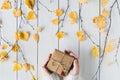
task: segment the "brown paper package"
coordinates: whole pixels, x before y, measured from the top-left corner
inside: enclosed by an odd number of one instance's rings
[[[68,54],[63,52],[56,49],[55,50],[52,55],[49,61],[48,62],[47,66],[45,67],[50,71],[56,73],[60,76],[63,77],[67,76],[69,72],[72,67],[73,61],[74,61],[74,57],[73,57]]]

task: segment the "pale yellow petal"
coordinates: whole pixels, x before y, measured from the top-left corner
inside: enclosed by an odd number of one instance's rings
[[[32,20],[36,19],[36,13],[33,11],[29,11],[27,16],[27,20]]]
[[[25,0],[25,4],[29,7],[27,8],[33,9],[34,7],[35,1],[33,0]]]

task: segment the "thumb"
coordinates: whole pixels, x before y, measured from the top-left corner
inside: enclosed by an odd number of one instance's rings
[[[79,65],[78,60],[74,60],[73,67],[73,71],[79,71]]]

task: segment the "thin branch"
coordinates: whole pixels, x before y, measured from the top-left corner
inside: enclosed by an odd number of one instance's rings
[[[47,8],[47,11],[51,12],[55,12],[51,10],[42,3],[39,1],[38,1],[40,5],[42,5],[46,10]]]
[[[79,19],[81,23],[81,27],[79,23],[80,28],[84,31],[84,32],[89,39],[94,45],[98,46],[100,45],[96,44],[95,40],[94,42],[93,40],[87,32],[83,27],[83,19],[81,15],[82,8],[82,4],[81,3],[81,8],[79,8]]]
[[[12,44],[6,40],[1,36],[1,38],[4,42],[10,46],[12,46]]]
[[[118,0],[117,1],[117,7],[119,14],[120,17],[120,9],[119,5]]]
[[[120,47],[120,38],[119,38],[116,51],[115,57],[115,61],[119,67],[118,59],[117,61],[118,52]]]
[[[29,23],[26,19],[24,14],[23,13],[22,17],[24,21],[24,23],[29,25],[33,30],[35,30],[34,26]]]
[[[111,10],[110,8],[110,14],[109,18],[110,22],[107,33],[105,39],[105,45],[104,43],[103,53],[100,57],[102,58],[98,66],[97,70],[92,78],[96,77],[94,76],[97,75],[98,72],[103,61],[105,50],[107,43],[108,37],[111,29],[111,25],[112,19],[111,20],[112,11],[114,6],[117,1],[118,0],[115,0],[111,7],[110,6]]]
[[[62,20],[61,21],[61,27],[59,27],[59,31],[63,28],[64,24],[67,14],[67,13],[69,9],[70,4],[69,6],[69,0],[67,0],[67,8],[66,8],[64,16]]]

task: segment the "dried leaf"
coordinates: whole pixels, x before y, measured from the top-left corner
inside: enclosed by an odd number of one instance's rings
[[[4,0],[3,4],[2,5],[1,9],[6,10],[8,10],[12,8],[11,4],[8,0]]]
[[[35,33],[34,35],[33,33],[33,37],[34,41],[38,43],[39,41],[39,34]]]
[[[97,28],[105,28],[107,24],[106,21],[105,17],[101,15],[97,17],[95,17],[93,18],[93,22],[94,22]]]
[[[84,41],[85,40],[85,36],[83,31],[78,31],[76,34],[78,38],[80,41]]]
[[[63,32],[57,32],[56,35],[58,39],[60,39],[64,37],[65,35],[65,33]]]
[[[106,32],[104,28],[102,29],[100,29],[99,32],[103,34],[105,34],[105,32]]]
[[[102,12],[102,16],[107,17],[109,16],[109,11],[104,9]]]
[[[106,6],[108,4],[109,0],[101,0],[102,7]]]
[[[2,52],[4,51],[0,52],[0,62],[4,62],[5,61],[9,58],[7,52]]]
[[[13,69],[13,71],[17,71],[21,70],[22,67],[21,64],[17,63],[15,63]]]
[[[61,9],[56,9],[55,12],[56,16],[61,16],[63,14],[63,10]]]
[[[106,55],[107,54],[110,53],[115,50],[115,46],[112,44],[107,44],[105,50]]]
[[[34,0],[25,0],[25,2],[28,7],[28,8],[33,9],[35,2]]]
[[[15,39],[18,40],[22,40],[27,41],[29,39],[30,33],[27,31],[21,31],[23,32],[19,31],[21,32],[15,32]]]
[[[42,32],[42,28],[40,27],[38,27],[37,26],[36,31],[41,32]]]
[[[18,44],[14,44],[12,47],[12,51],[15,52],[19,52],[19,48],[20,48]]]
[[[30,65],[30,70],[34,71],[34,66],[32,65]]]
[[[29,11],[27,16],[27,20],[32,20],[36,19],[36,15],[34,11]]]
[[[99,48],[97,46],[93,46],[92,50],[92,54],[93,58],[97,58],[99,55]]]
[[[109,66],[113,65],[114,61],[111,61],[108,63],[108,67]]]
[[[77,0],[80,2],[78,3],[84,4],[88,3],[88,0]]]
[[[73,11],[69,13],[69,18],[73,19],[77,19],[78,18],[77,13],[76,11]]]
[[[77,23],[78,16],[76,11],[73,11],[69,13],[70,23],[70,24],[74,24]]]
[[[7,44],[3,44],[2,46],[2,50],[4,50],[8,48],[8,45]]]
[[[36,75],[32,76],[32,79],[30,80],[35,80],[39,78],[39,76],[34,76]]]
[[[52,20],[52,24],[57,25],[58,25],[60,21],[59,22],[58,18],[56,18]]]
[[[20,17],[22,15],[22,11],[19,9],[15,9],[14,8],[13,13],[15,17]]]
[[[26,63],[25,62],[22,66],[23,68],[26,72],[30,70],[30,64]]]

